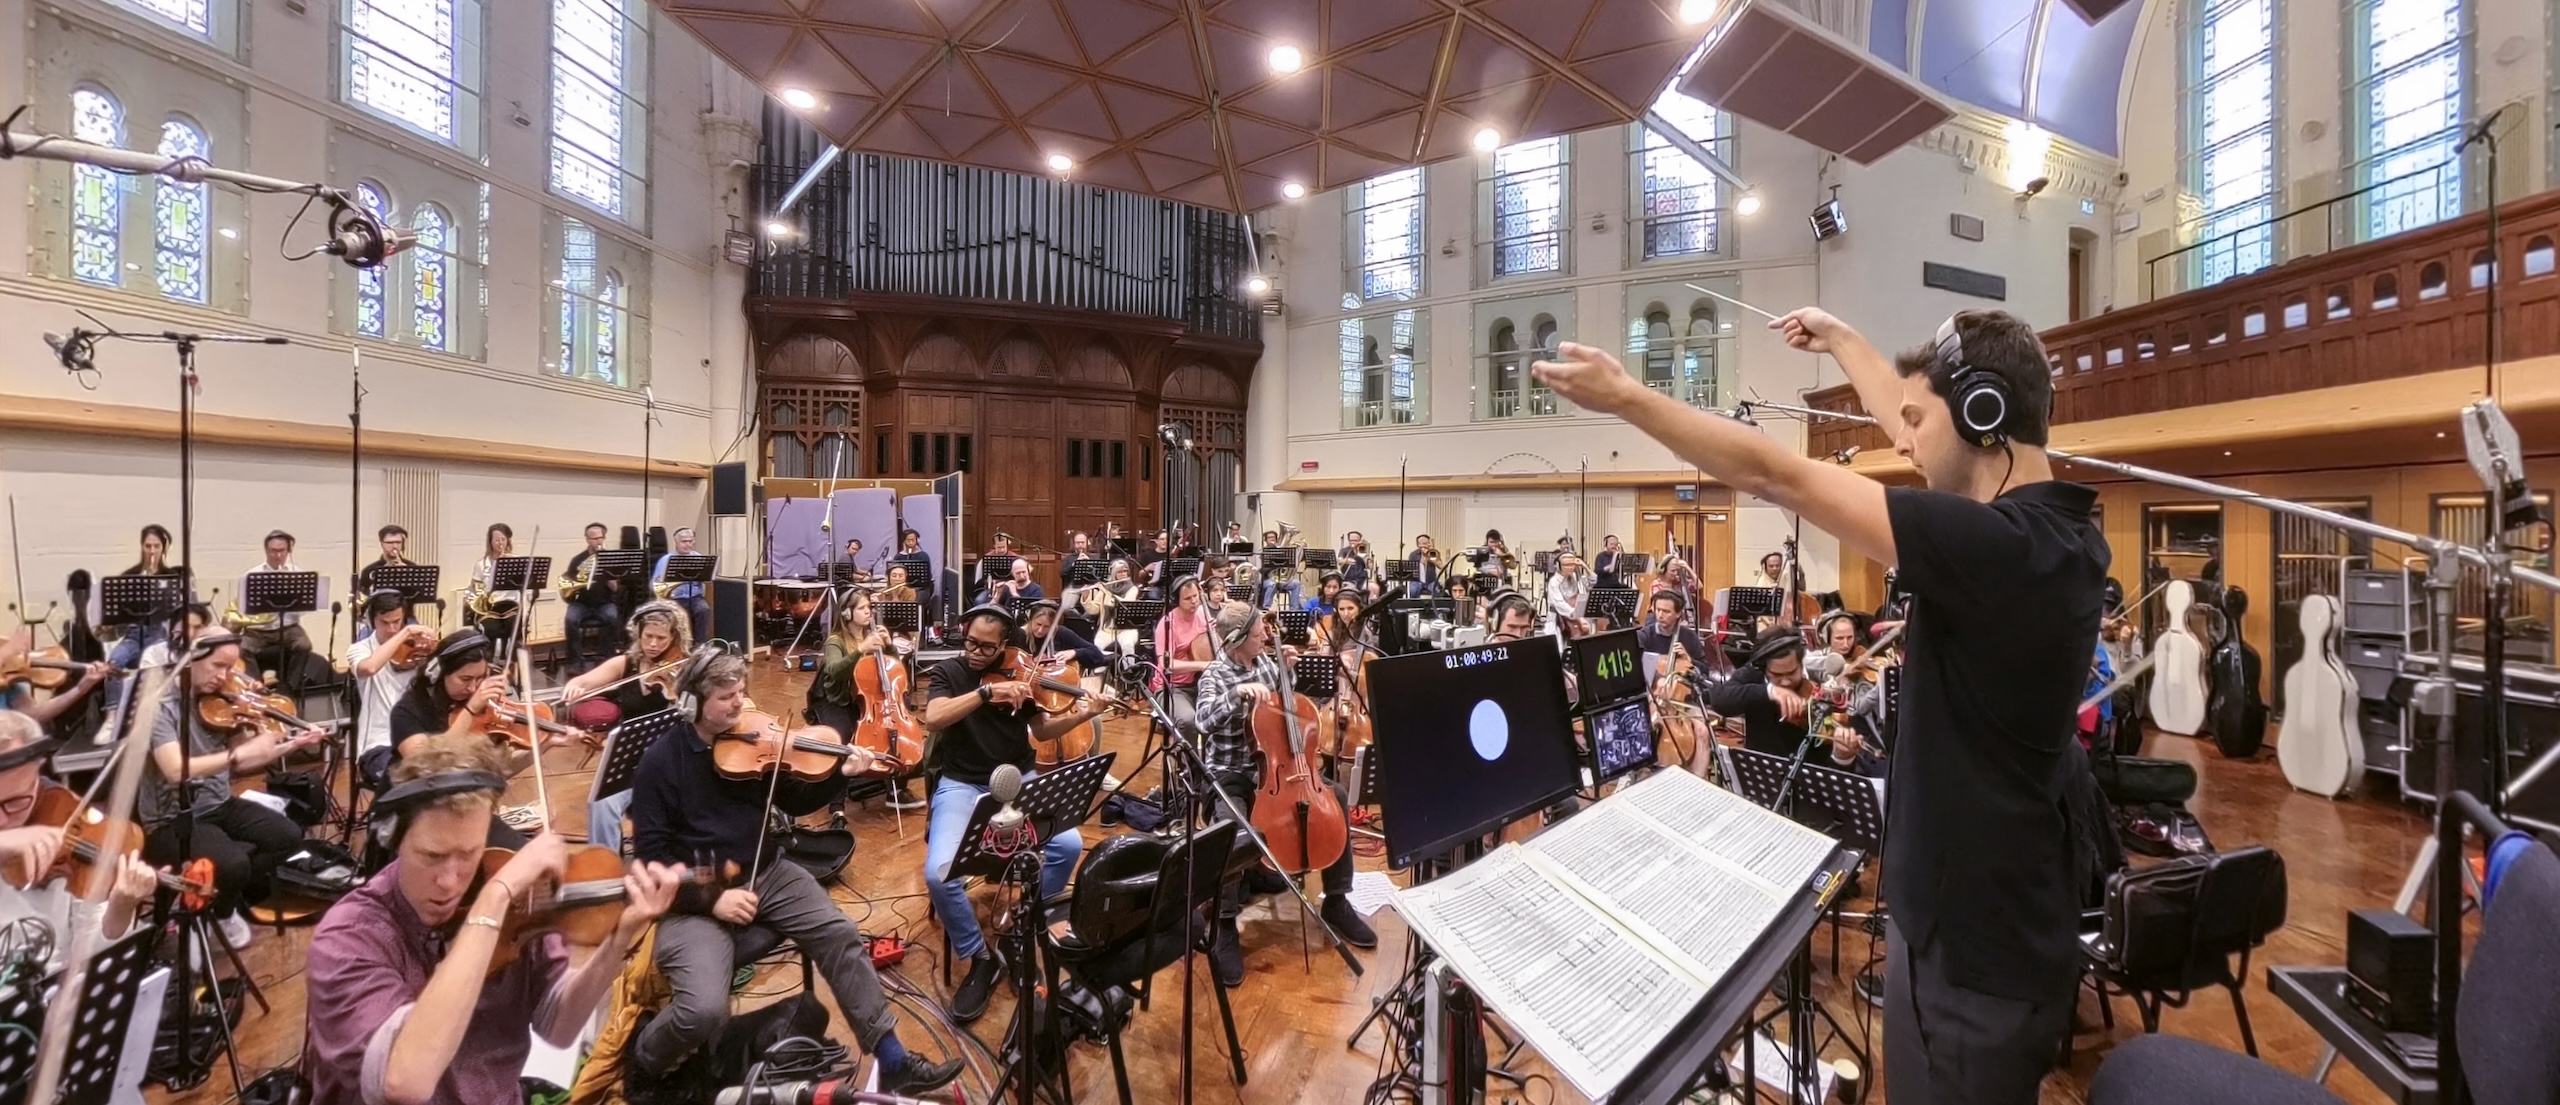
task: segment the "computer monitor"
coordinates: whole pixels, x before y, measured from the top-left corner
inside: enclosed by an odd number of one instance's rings
[[[1604,785],[1634,770],[1655,764],[1659,755],[1651,724],[1650,700],[1643,696],[1638,696],[1613,706],[1586,713],[1583,717],[1586,740],[1590,753],[1593,786]]]
[[[1646,693],[1648,685],[1636,628],[1629,628],[1582,637],[1572,642],[1570,652],[1576,677],[1577,705],[1582,711],[1593,711]]]
[[[1390,864],[1408,867],[1416,858],[1432,858],[1557,801],[1577,788],[1582,773],[1562,678],[1561,646],[1555,637],[1541,636],[1514,642],[1372,659],[1366,666],[1380,763],[1379,778]]]

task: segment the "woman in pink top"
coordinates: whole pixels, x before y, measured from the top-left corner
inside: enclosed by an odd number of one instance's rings
[[[1210,666],[1209,662],[1187,659],[1194,641],[1206,635],[1209,620],[1203,608],[1201,586],[1196,576],[1180,580],[1176,585],[1174,605],[1158,623],[1155,634],[1157,655],[1169,682],[1168,699],[1173,715],[1171,720],[1177,729],[1187,730],[1193,725],[1198,674]]]

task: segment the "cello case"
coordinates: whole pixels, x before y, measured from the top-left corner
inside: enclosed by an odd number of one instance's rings
[[[2346,791],[2363,773],[2362,750],[2355,681],[2334,650],[2337,628],[2335,599],[2314,594],[2302,600],[2299,619],[2304,647],[2302,658],[2283,676],[2288,710],[2278,747],[2278,759],[2288,781],[2295,788],[2332,798]]]
[[[2147,712],[2153,723],[2163,732],[2192,737],[2201,731],[2206,720],[2205,647],[2186,624],[2194,596],[2191,583],[2175,579],[2162,592],[2167,625],[2152,644],[2157,659],[2152,672]]]
[[[2263,747],[2268,708],[2261,695],[2262,658],[2240,633],[2241,618],[2247,607],[2246,593],[2237,587],[2222,588],[2219,620],[2210,666],[2212,689],[2210,711],[2213,737],[2224,756],[2235,759],[2253,758]]]

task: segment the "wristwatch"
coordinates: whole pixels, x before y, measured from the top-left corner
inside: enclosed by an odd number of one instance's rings
[[[992,692],[991,687],[982,685],[976,688],[976,693],[982,705],[987,704],[992,702]]]

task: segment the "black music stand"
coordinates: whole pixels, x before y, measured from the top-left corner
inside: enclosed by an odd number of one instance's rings
[[[1163,600],[1124,599],[1115,606],[1112,622],[1112,629],[1148,631],[1163,618],[1169,604]]]
[[[1381,578],[1388,581],[1411,581],[1416,579],[1415,567],[1412,561],[1402,558],[1392,558],[1378,562]]]
[[[21,1101],[25,1097],[40,1061],[39,1041],[45,1015],[45,1004],[36,979],[28,973],[12,974],[7,984],[0,984],[0,1023],[24,1030],[0,1033],[0,1100]]]
[[[1780,587],[1734,586],[1726,590],[1725,614],[1729,617],[1778,617],[1785,606],[1785,593]]]
[[[298,571],[261,571],[246,574],[241,581],[240,600],[241,612],[248,615],[276,614],[285,616],[317,610],[322,586],[322,579],[316,572]]]
[[[1633,587],[1594,587],[1586,603],[1586,614],[1596,611],[1608,616],[1612,629],[1632,628],[1637,623],[1639,594]]]
[[[1196,557],[1176,557],[1165,562],[1160,577],[1170,599],[1170,588],[1181,580],[1198,576],[1201,566],[1201,560]]]
[[[923,605],[919,602],[876,602],[873,608],[880,626],[891,634],[917,635],[921,633],[924,622],[923,615]]]
[[[1298,557],[1301,550],[1294,547],[1275,546],[1262,548],[1258,553],[1260,568],[1263,574],[1294,572],[1298,566]]]
[[[1225,589],[1225,597],[1227,601],[1254,604],[1258,598],[1257,587],[1251,584],[1230,584]]]
[[[377,568],[369,577],[373,591],[394,591],[400,595],[404,604],[413,607],[420,604],[434,604],[441,607],[442,601],[439,596],[440,568],[434,565],[402,564]]]
[[[1292,679],[1296,693],[1318,699],[1331,699],[1339,693],[1341,669],[1339,657],[1331,654],[1318,653],[1298,656],[1294,662]]]
[[[1622,579],[1646,574],[1652,569],[1652,558],[1650,553],[1621,552],[1615,564],[1615,574]]]
[[[668,555],[662,582],[708,584],[714,578],[717,556],[697,553],[673,553]],[[838,569],[849,569],[850,565],[838,564]]]
[[[1314,615],[1309,611],[1302,609],[1290,610],[1284,609],[1274,612],[1281,626],[1281,643],[1292,646],[1304,646],[1310,642],[1310,629]]]
[[[1013,554],[989,553],[981,556],[977,562],[979,583],[983,586],[1010,577],[1012,565],[1019,557]]]
[[[114,1096],[120,1061],[145,981],[156,968],[147,949],[156,928],[138,925],[135,931],[95,952],[84,975],[71,1026],[71,1040],[54,1044],[65,1053],[56,1099],[59,1105],[109,1105]],[[242,1084],[236,1055],[230,1058],[236,1089]],[[65,996],[56,992],[51,1000],[60,1000]],[[47,981],[58,985],[58,975]]]
[[[551,571],[551,558],[542,556],[511,556],[496,559],[492,564],[489,592],[493,598],[510,597],[517,603],[516,612],[503,618],[486,619],[480,626],[483,633],[491,637],[495,655],[514,655],[514,642],[525,637],[532,606],[547,587]],[[503,632],[491,632],[488,623],[492,621],[505,621]]]
[[[610,549],[596,552],[590,562],[592,585],[600,585],[608,581],[617,581],[627,584],[637,581],[645,582],[649,573],[649,556],[645,549]],[[635,592],[627,585],[620,593],[627,598]],[[625,602],[626,607],[638,604]],[[622,612],[627,616],[629,609]]]
[[[1070,565],[1064,579],[1064,585],[1070,587],[1085,587],[1102,583],[1110,569],[1110,562],[1100,557],[1087,557],[1075,561]]]
[[[176,575],[115,575],[99,579],[100,626],[127,626],[174,620],[184,604],[184,579]]]
[[[1541,550],[1532,553],[1531,568],[1534,573],[1542,576],[1554,574],[1558,568],[1556,554],[1550,550]]]
[[[990,795],[982,796],[968,823],[948,872],[953,877],[969,876],[1016,885],[1015,921],[1001,939],[1011,946],[1003,957],[1016,993],[1015,1017],[1001,1051],[1007,1070],[988,1100],[1002,1102],[1007,1085],[1019,1085],[1020,1105],[1033,1105],[1035,1090],[1050,1076],[1057,1077],[1061,1101],[1070,1101],[1064,1068],[1047,1072],[1039,1068],[1045,1028],[1037,1022],[1041,1012],[1054,1019],[1055,1005],[1033,999],[1046,975],[1037,961],[1043,904],[1039,889],[1046,842],[1058,833],[1081,824],[1094,808],[1115,753],[1102,752],[1065,764],[1026,781],[1015,803],[1024,815],[1027,832],[1009,840],[994,839],[989,826],[1001,807]]]
[[[1310,548],[1302,549],[1305,567],[1321,572],[1338,570],[1339,558],[1336,550],[1328,548]]]
[[[920,595],[931,591],[934,585],[930,556],[922,552],[899,554],[889,560],[888,565],[903,568],[906,572],[908,585],[916,588]],[[883,567],[882,573],[885,577],[887,568]]]
[[[1859,859],[1881,848],[1884,820],[1880,798],[1868,777],[1806,762],[1806,757],[1819,738],[1809,736],[1794,758],[1734,746],[1720,746],[1729,773],[1743,797],[1800,823],[1807,807],[1830,815],[1830,825],[1819,829],[1855,850],[1844,853]],[[1868,1054],[1811,992],[1810,949],[1809,941],[1788,966],[1791,991],[1783,996],[1786,1008],[1770,1013],[1768,1020],[1783,1015],[1793,1017],[1789,1043],[1803,1053],[1815,1034],[1814,1017],[1827,1021],[1835,1037],[1850,1049],[1863,1071],[1874,1069]]]
[[[690,724],[682,711],[670,708],[620,722],[607,731],[598,765],[591,780],[590,804],[626,791],[633,785],[638,765],[646,751],[661,738],[686,728]]]

